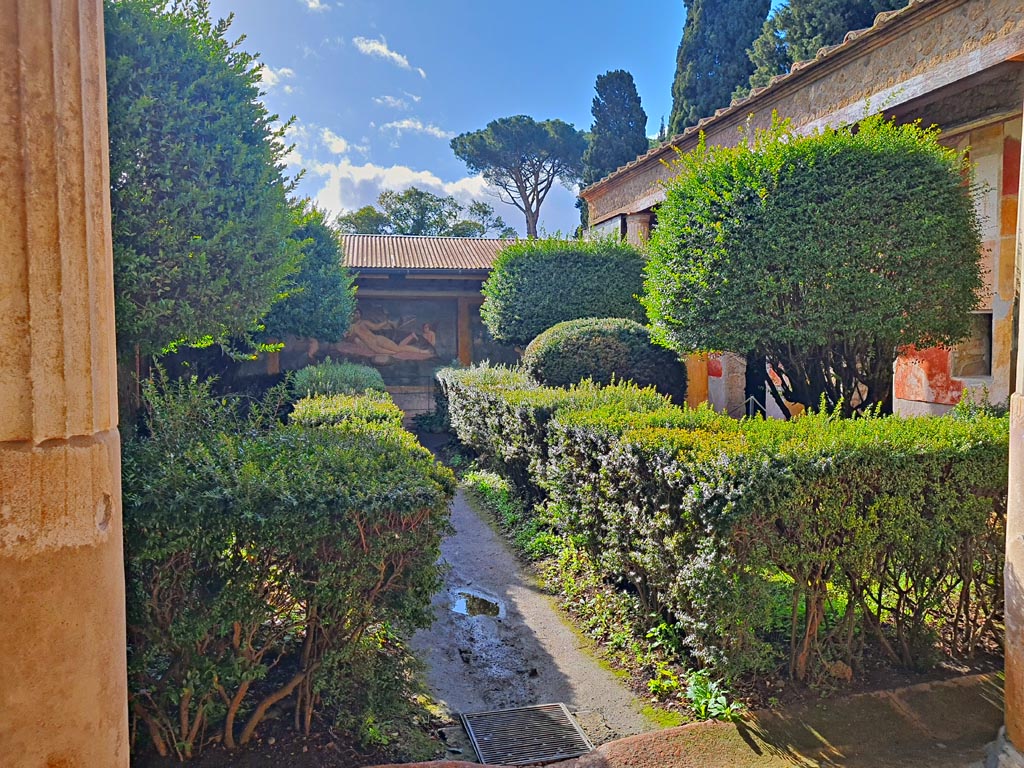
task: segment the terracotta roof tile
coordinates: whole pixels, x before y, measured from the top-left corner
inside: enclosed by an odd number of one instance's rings
[[[371,235],[341,234],[345,265],[352,269],[445,270],[490,270],[499,251],[513,241],[501,239],[388,235]]]

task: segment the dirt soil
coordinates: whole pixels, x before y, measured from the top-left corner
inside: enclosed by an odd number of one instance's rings
[[[192,768],[355,768],[388,761],[390,756],[359,753],[343,740],[332,737],[329,733],[319,733],[306,737],[296,733],[289,723],[281,721],[269,721],[260,727],[257,742],[236,752],[230,752],[215,744],[207,747],[199,757],[185,764]],[[132,763],[133,768],[172,768],[183,765],[173,758],[161,758],[152,753],[133,754]]]
[[[451,567],[444,590],[435,597],[436,624],[412,637],[412,646],[428,666],[427,682],[434,696],[453,713],[481,711],[564,701],[595,744],[655,729],[656,725],[640,714],[640,705],[625,683],[599,664],[586,650],[586,641],[566,626],[566,620],[500,536],[473,508],[462,491],[453,504],[452,517],[455,533],[442,544],[442,557]],[[458,741],[460,728],[449,730],[450,758],[473,758],[472,748]],[[454,611],[453,606],[467,611],[468,615]]]

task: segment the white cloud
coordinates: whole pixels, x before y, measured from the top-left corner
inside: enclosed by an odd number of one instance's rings
[[[280,85],[286,93],[291,93],[294,89],[283,81],[292,79],[296,76],[294,70],[288,67],[282,67],[276,70],[264,63],[260,70],[260,77],[262,82],[269,91]]]
[[[323,128],[321,132],[321,140],[331,153],[340,155],[347,153],[351,145],[342,137],[334,133],[328,128]]]
[[[373,100],[376,104],[391,108],[405,110],[410,108],[409,102],[405,99],[388,95],[373,97]]]
[[[415,95],[407,91],[403,91],[404,95],[411,99],[411,100],[416,103],[421,102],[422,96]]]
[[[323,2],[323,0],[303,0],[308,10],[318,12],[330,10],[331,6]]]
[[[407,118],[402,120],[389,122],[382,125],[380,130],[392,130],[399,136],[406,132],[421,133],[442,139],[450,139],[456,135],[452,132],[446,131],[432,124],[426,124],[415,118]]]
[[[422,78],[426,79],[426,72],[420,67],[412,67],[407,57],[389,48],[383,36],[379,40],[356,36],[352,41],[358,51],[368,56],[381,58],[405,70],[418,72]]]
[[[431,171],[417,170],[404,165],[380,166],[372,163],[354,164],[347,158],[342,158],[336,163],[313,162],[309,164],[309,172],[324,180],[314,197],[319,205],[337,214],[374,204],[382,191],[387,190],[401,191],[412,186],[437,194],[453,196],[462,203],[468,205],[471,201],[493,199],[494,194],[482,176],[465,177],[447,183]]]
[[[383,190],[401,191],[413,186],[435,194],[452,196],[465,206],[479,199],[490,203],[506,222],[519,230],[521,235],[525,233],[523,215],[510,204],[505,204],[481,176],[469,176],[450,181],[444,181],[431,171],[414,169],[404,165],[380,166],[372,163],[354,164],[348,157],[340,157],[337,162],[323,163],[314,161],[307,163],[308,173],[302,185],[320,207],[334,214],[355,210],[367,205],[374,205]],[[575,194],[556,184],[545,201],[542,212],[541,229],[551,235],[557,232],[571,233],[579,223],[579,214],[575,207]]]

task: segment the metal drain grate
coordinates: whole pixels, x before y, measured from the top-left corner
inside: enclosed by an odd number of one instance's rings
[[[465,714],[461,718],[481,762],[487,764],[498,764],[511,766],[540,764],[578,756],[593,750],[592,745],[564,704],[558,703],[503,710]]]

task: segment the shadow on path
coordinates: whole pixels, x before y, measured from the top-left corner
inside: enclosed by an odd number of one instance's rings
[[[455,531],[442,545],[442,557],[451,567],[444,590],[435,597],[436,624],[412,637],[412,646],[428,666],[427,682],[434,694],[454,713],[562,702],[579,715],[580,722],[595,744],[655,728],[640,712],[633,694],[581,648],[581,640],[565,625],[552,602],[523,570],[506,543],[475,511],[461,490],[453,503],[452,521]],[[497,602],[503,607],[503,616],[465,615],[450,610],[457,593],[464,590]]]

